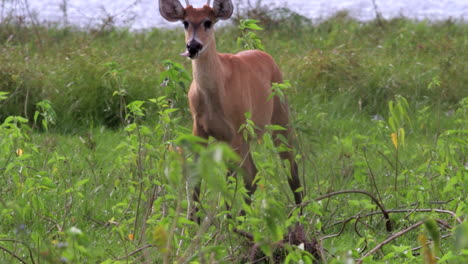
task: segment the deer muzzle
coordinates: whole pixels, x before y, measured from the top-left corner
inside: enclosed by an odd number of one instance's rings
[[[194,39],[192,40],[186,45],[187,51],[187,52],[181,55],[188,55],[186,56],[192,59],[195,58],[198,54],[203,48],[203,45],[199,42]]]

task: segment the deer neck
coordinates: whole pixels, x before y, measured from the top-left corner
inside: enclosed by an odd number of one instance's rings
[[[222,79],[223,73],[223,69],[220,57],[216,50],[215,42],[212,40],[211,44],[204,53],[200,55],[200,57],[192,61],[192,66],[194,82],[197,84],[197,88],[204,94],[217,95],[221,92],[221,89],[223,84]]]

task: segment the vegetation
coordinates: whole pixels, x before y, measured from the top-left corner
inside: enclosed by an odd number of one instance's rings
[[[287,183],[287,171],[277,156],[270,132],[279,127],[271,127],[252,150],[259,171],[257,178],[259,187],[249,207],[242,198],[246,193],[240,178],[226,177],[228,170],[236,170],[237,156],[225,145],[211,140],[206,148],[201,140],[190,135],[190,116],[187,106],[186,94],[190,80],[190,62],[177,56],[183,49],[182,30],[157,29],[136,33],[121,29],[81,31],[77,29],[22,25],[20,21],[3,21],[0,29],[0,263],[190,263],[238,263],[260,258],[265,262],[310,263],[313,256],[303,249],[305,245],[292,245],[284,238],[299,222],[308,241],[315,241],[326,263],[465,263],[468,258],[467,188],[468,120],[467,24],[451,22],[416,22],[401,18],[386,21],[358,22],[340,13],[320,24],[311,24],[300,17],[293,17],[297,23],[277,23],[282,17],[269,16],[264,31],[247,34],[256,24],[246,23],[242,29],[232,26],[219,27],[217,45],[219,51],[238,51],[243,49],[235,43],[260,43],[278,61],[290,85],[275,86],[275,92],[287,94],[291,105],[296,138],[296,152],[306,195],[301,214],[294,204]],[[203,183],[199,225],[190,218],[192,188],[201,179]],[[246,132],[255,124],[245,124]]]

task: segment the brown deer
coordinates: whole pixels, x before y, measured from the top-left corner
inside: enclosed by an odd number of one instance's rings
[[[257,170],[250,153],[249,142],[244,139],[240,126],[246,122],[245,113],[250,112],[252,120],[258,128],[257,135],[261,135],[266,125],[274,124],[287,128],[286,130],[276,131],[274,135],[276,145],[280,144],[280,134],[289,140],[291,129],[289,125],[289,115],[287,102],[276,96],[270,99],[272,83],[283,83],[281,71],[271,56],[264,52],[257,50],[242,51],[236,54],[223,54],[217,52],[214,31],[214,26],[217,21],[229,19],[233,12],[233,6],[231,0],[214,0],[212,8],[209,1],[201,8],[194,8],[186,1],[186,8],[177,0],[159,0],[159,9],[162,16],[167,20],[173,22],[182,21],[185,28],[186,51],[181,55],[192,59],[193,79],[188,94],[189,104],[193,120],[193,134],[206,139],[211,136],[218,140],[226,142],[237,152],[241,159],[241,167],[245,170],[244,181],[250,195],[257,189],[254,180]],[[301,186],[297,166],[292,151],[284,151],[279,153],[281,158],[289,161],[292,176],[287,180],[293,192],[296,204],[300,204],[302,200],[302,192],[296,190]],[[197,187],[193,198],[198,201],[199,187]]]

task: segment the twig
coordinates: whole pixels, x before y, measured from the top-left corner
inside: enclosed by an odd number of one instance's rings
[[[42,44],[43,42],[40,34],[38,28],[39,26],[36,20],[36,16],[35,18],[30,10],[30,6],[28,0],[24,0],[25,8],[28,16],[30,17],[36,37],[38,42],[38,46],[41,48],[42,48]]]
[[[431,201],[428,203],[433,204],[446,204],[454,200],[454,198],[452,198],[446,201]]]
[[[362,238],[363,237],[359,232],[357,226],[358,222],[362,222],[360,220],[360,216],[358,213],[356,220],[354,224],[354,228],[357,235]],[[366,226],[368,225],[366,224],[365,224]]]
[[[32,262],[31,263],[35,264],[35,263],[32,252],[31,248],[25,243],[25,242],[13,239],[0,239],[0,241],[9,242],[18,243],[23,245],[27,248]]]
[[[233,231],[238,234],[246,238],[252,242],[253,242],[254,238],[253,235],[246,231],[237,229],[238,228],[233,228]]]
[[[393,168],[391,169],[395,169],[395,164],[393,164],[393,162],[389,160],[389,158],[385,156],[385,154],[379,150],[376,151],[389,163],[389,165]],[[408,169],[407,168],[401,161],[400,159],[398,162],[398,163],[400,167],[404,170]]]
[[[394,210],[389,210],[386,212],[391,213],[397,213],[416,212],[433,212],[440,213],[449,214],[457,220],[457,222],[461,224],[462,222],[462,221],[459,217],[458,218],[454,212],[448,210],[436,209],[392,209]],[[379,212],[372,212],[365,216],[379,214]]]
[[[189,258],[189,254],[194,251],[195,247],[200,247],[200,241],[203,235],[209,227],[212,222],[211,222],[209,217],[206,217],[202,223],[196,235],[192,240],[192,241],[190,245],[185,251],[183,255],[177,259],[177,263],[187,263]]]
[[[260,262],[267,259],[267,256],[264,256],[259,259],[255,259],[255,256],[258,250],[260,245],[257,243],[256,242],[252,248],[250,255],[250,263],[262,263]]]
[[[438,224],[446,229],[452,229],[452,226],[450,225],[446,222],[442,220],[438,219],[436,219],[436,221]]]
[[[399,237],[405,234],[410,231],[415,229],[424,223],[423,221],[420,221],[415,224],[405,229],[394,234],[382,242],[365,254],[362,258],[357,260],[356,263],[356,264],[360,264],[363,262],[363,258],[365,258],[373,254],[385,245],[389,243]]]
[[[455,218],[458,223],[462,223],[461,219],[457,217],[455,213],[451,211],[439,209],[390,209],[385,211],[388,213],[397,213],[418,212],[432,212],[448,214]],[[371,216],[381,214],[381,212],[371,212],[364,215],[360,215],[359,217],[362,218]],[[345,219],[345,220],[338,221],[334,223],[327,227],[325,228],[327,228],[340,224],[349,220],[349,219]],[[438,220],[442,222],[438,222],[443,226],[445,226],[449,229],[450,229],[448,224],[440,220]],[[351,219],[356,219],[357,217],[358,216],[354,216],[350,218]]]
[[[342,226],[339,232],[334,234],[323,236],[325,237],[320,238],[321,242],[322,241],[326,239],[335,237],[341,235],[342,231],[343,232],[346,225],[348,223],[353,219],[355,218],[353,217],[351,218],[350,218],[344,221]]]
[[[149,244],[147,245],[146,245],[135,250],[131,252],[127,255],[122,257],[117,258],[117,260],[121,260],[129,258],[129,257],[134,255],[139,252],[151,247],[153,247],[156,245]]]
[[[353,193],[357,193],[366,195],[370,197],[377,205],[380,209],[386,220],[386,230],[389,232],[393,231],[392,230],[392,225],[388,213],[383,206],[373,194],[367,191],[361,190],[341,190],[343,191],[332,192],[316,198],[313,200],[318,201],[319,201],[330,197],[342,194]],[[308,201],[296,206],[301,207],[307,205],[311,202],[309,201]]]
[[[373,7],[376,15],[376,18],[378,22],[379,26],[383,27],[382,19],[382,15],[378,8],[378,7],[375,0],[372,0]]]
[[[63,228],[54,220],[46,216],[45,216],[38,214],[41,218],[53,224],[53,226],[50,230],[49,228],[49,232],[55,228],[57,228],[58,231],[61,232],[63,231]]]
[[[24,114],[26,119],[29,119],[28,114],[28,108],[29,92],[29,86],[26,90],[26,93],[24,107]]]
[[[16,254],[1,246],[0,245],[0,249],[11,255],[13,257],[20,261],[21,263],[28,264],[27,262],[18,256]]]
[[[380,202],[382,202],[382,198],[378,190],[378,189],[372,169],[368,161],[367,155],[366,148],[363,148],[363,152],[365,160],[367,166],[371,181],[371,183],[375,190]]]
[[[444,239],[451,236],[453,234],[447,234],[445,235],[444,235],[440,238],[443,239]],[[412,248],[412,250],[413,252],[418,250],[422,248],[422,246],[417,246],[419,247]],[[428,245],[434,242],[432,241],[430,241],[425,244]],[[418,255],[420,254],[418,253],[413,253],[413,256]]]

